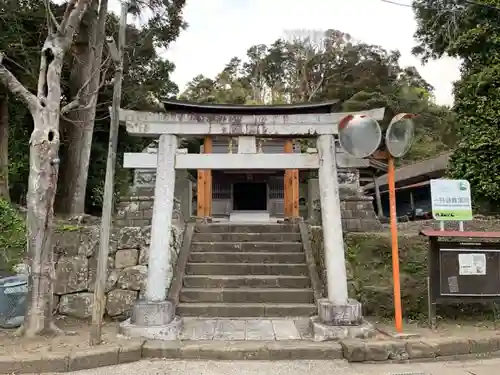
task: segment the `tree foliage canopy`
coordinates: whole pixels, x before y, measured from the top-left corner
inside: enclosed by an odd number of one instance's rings
[[[157,109],[157,98],[178,94],[178,86],[168,78],[175,68],[173,63],[159,56],[156,47],[165,47],[178,37],[180,31],[187,26],[182,18],[182,9],[186,0],[149,0],[139,2],[139,10],[147,10],[154,13],[144,27],[138,28],[132,25],[127,26],[127,44],[125,52],[122,107],[143,110]],[[46,14],[43,2],[38,0],[6,0],[0,3],[0,51],[4,51],[6,55],[4,63],[30,91],[36,92],[40,54],[40,48],[47,34]],[[107,68],[103,78],[105,82],[99,93],[89,173],[86,204],[88,212],[95,212],[100,209],[103,189],[109,133],[109,107],[112,102],[112,89],[113,68]],[[9,96],[9,182],[12,200],[23,204],[27,192],[28,162],[28,141],[33,128],[33,123],[30,115],[24,104]],[[130,137],[124,132],[120,132],[118,160],[125,151],[141,151],[147,142],[137,137]],[[64,96],[62,105],[69,103],[70,55],[63,70],[62,87]],[[106,29],[106,33],[117,38],[119,21],[117,15],[109,14]],[[119,170],[117,178],[118,195],[128,186],[128,173]],[[56,18],[64,11],[63,7],[51,4]],[[104,50],[105,60],[108,52]]]
[[[440,57],[445,54],[462,59],[461,78],[454,86],[455,101],[454,108],[458,121],[458,133],[459,141],[451,161],[450,175],[454,177],[468,179],[471,184],[476,203],[481,204],[487,202],[489,206],[497,206],[500,201],[500,72],[500,30],[499,26],[500,0],[482,0],[473,4],[464,1],[436,0],[415,0],[414,6],[418,27],[416,34],[418,44],[413,51],[424,59]]]
[[[399,62],[401,54],[397,51],[388,51],[379,46],[356,41],[349,35],[337,30],[329,30],[319,36],[313,37],[280,39],[269,45],[257,45],[249,47],[245,60],[234,56],[216,77],[212,78],[199,75],[189,82],[181,98],[202,102],[232,103],[236,104],[251,103],[289,103],[311,101],[341,100],[343,110],[356,111],[385,106],[390,108],[393,113],[402,112],[416,113],[420,115],[417,119],[417,142],[407,159],[412,160],[436,155],[454,143],[454,120],[448,108],[435,105],[433,101],[433,87],[426,82],[414,67],[402,67]]]

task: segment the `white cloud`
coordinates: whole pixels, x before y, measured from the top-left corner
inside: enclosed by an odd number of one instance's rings
[[[453,59],[445,58],[421,66],[419,60],[411,55],[411,49],[415,44],[413,37],[416,25],[411,8],[395,6],[378,0],[310,0],[306,2],[297,0],[188,0],[184,12],[185,19],[190,25],[164,55],[177,64],[172,79],[183,89],[188,81],[198,74],[215,76],[233,56],[244,57],[250,45],[270,43],[283,35],[283,31],[289,29],[313,29],[317,30],[336,29],[349,33],[355,38],[371,44],[377,44],[387,49],[397,49],[402,53],[401,64],[417,66],[423,77],[435,87],[436,101],[441,104],[451,104],[453,100],[451,89],[453,81],[459,79],[459,62]],[[113,0],[110,5],[116,12],[119,8],[118,0]],[[399,0],[400,2],[410,4],[411,0]]]

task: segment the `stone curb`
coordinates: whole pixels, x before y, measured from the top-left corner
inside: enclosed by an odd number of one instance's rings
[[[452,338],[424,338],[404,340],[365,341],[356,339],[340,341],[343,351],[343,358],[350,362],[370,362],[393,361],[426,361],[443,360],[460,359],[495,356],[500,356],[500,336],[493,336],[474,339],[450,337]]]
[[[166,358],[187,359],[210,360],[280,360],[303,359],[315,360],[336,359],[342,359],[342,348],[340,344],[332,342],[318,342],[295,340],[288,341],[171,341],[147,341],[143,347],[143,358]]]
[[[142,358],[142,348],[144,344],[144,340],[138,341],[135,340],[118,345],[105,345],[67,352],[35,354],[34,353],[5,356],[0,356],[0,374],[15,374],[36,373],[59,372],[68,372],[94,368],[138,361]]]
[[[345,359],[349,362],[382,363],[400,363],[463,360],[492,357],[500,357],[500,335],[475,339],[459,338],[445,338],[372,341],[358,339],[344,340],[340,342],[320,342],[293,340],[287,341],[161,341],[153,340],[139,341],[135,340],[119,344],[98,346],[64,353],[22,354],[11,356],[0,356],[0,374],[44,373],[49,372],[68,372],[133,362],[143,359],[165,358],[174,359],[219,360],[291,360],[295,359],[324,360]]]

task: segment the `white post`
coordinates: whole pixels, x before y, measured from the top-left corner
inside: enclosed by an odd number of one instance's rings
[[[335,140],[333,135],[322,135],[318,137],[317,144],[319,159],[319,171],[318,171],[322,221],[324,240],[324,248],[327,278],[328,300],[336,305],[346,305],[348,296],[343,234],[341,216],[339,189],[337,172]]]
[[[153,211],[151,234],[151,240],[149,254],[148,275],[145,296],[146,302],[156,302],[165,301],[167,296],[167,276],[170,265],[170,256],[171,226],[174,201],[175,171],[175,160],[178,143],[176,135],[161,135],[160,137],[157,155],[158,159],[155,188],[155,195]]]
[[[375,194],[377,209],[377,214],[379,218],[382,218],[384,216],[381,198],[380,189],[380,188],[377,177],[374,173],[373,175],[373,181],[375,189]]]

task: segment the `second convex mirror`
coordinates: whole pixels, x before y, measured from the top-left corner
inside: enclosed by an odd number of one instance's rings
[[[414,139],[414,130],[413,115],[405,113],[401,113],[393,118],[387,130],[385,138],[385,143],[388,151],[394,158],[399,158],[407,154],[410,149]]]

